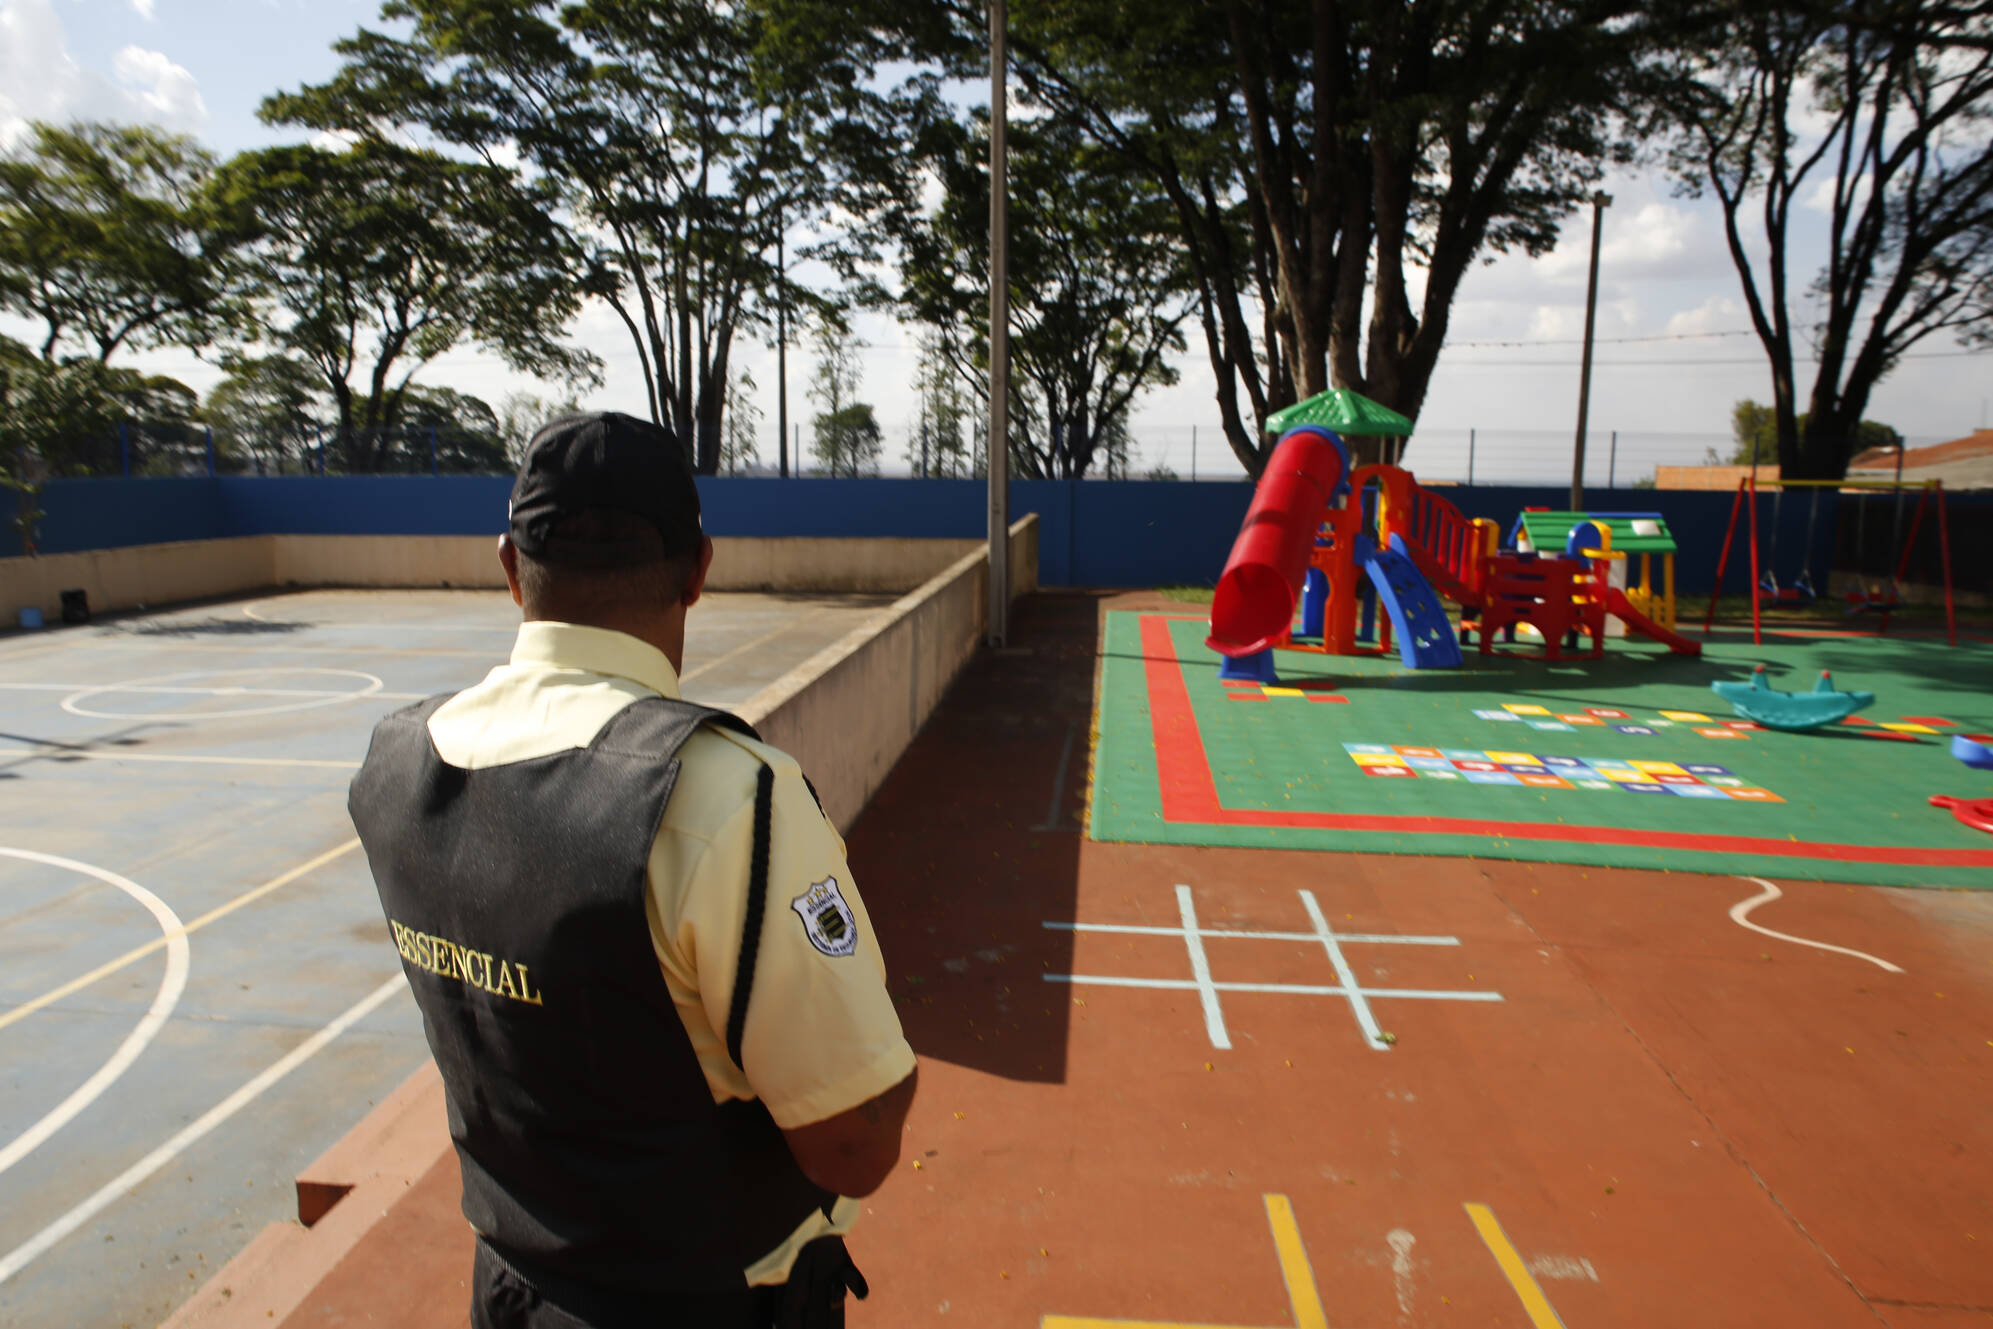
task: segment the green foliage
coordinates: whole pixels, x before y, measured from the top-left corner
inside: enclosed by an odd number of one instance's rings
[[[976,414],[976,405],[948,353],[942,332],[929,328],[919,336],[916,374],[917,416],[907,438],[906,460],[912,473],[925,477],[956,478],[969,474],[974,466],[971,453],[979,422],[986,432],[987,422]]]
[[[20,151],[0,160],[0,308],[43,324],[42,358],[54,361],[72,343],[103,361],[122,348],[207,344],[234,317],[226,242],[208,223],[201,195],[215,163],[192,139],[145,127],[82,122],[65,128],[36,122]]]
[[[861,384],[856,347],[847,330],[830,319],[818,324],[813,337],[817,358],[808,393],[821,409],[813,421],[813,450],[825,474],[854,477],[864,474],[876,474],[884,440],[871,405],[855,400]]]
[[[758,437],[765,415],[755,400],[756,382],[747,370],[741,369],[729,385],[719,462],[720,471],[728,475],[735,475],[745,468],[751,468],[759,462]]]
[[[821,262],[846,282],[845,300],[866,297],[880,221],[915,198],[905,126],[929,112],[934,90],[924,78],[887,90],[874,69],[900,49],[828,5],[785,0],[718,5],[705,0],[591,0],[558,6],[548,0],[392,0],[382,11],[403,36],[363,30],[336,47],[347,63],[331,82],[268,102],[270,117],[319,129],[358,131],[413,125],[487,158],[514,152],[560,197],[571,276],[617,311],[638,354],[653,419],[693,443],[700,471],[717,468],[733,338],[770,321],[776,300],[822,308],[839,303],[796,286],[773,262],[780,236],[799,230],[822,237],[790,256]]]
[[[1268,413],[1332,386],[1352,388],[1416,419],[1446,334],[1451,307],[1468,268],[1494,251],[1542,252],[1555,243],[1559,223],[1594,186],[1607,162],[1631,154],[1615,118],[1648,95],[1641,62],[1673,20],[1625,0],[1494,0],[1474,5],[1404,4],[1391,0],[1308,6],[1253,0],[1228,5],[1130,6],[1115,0],[1020,0],[1010,11],[1013,55],[1026,89],[1148,177],[1167,200],[1195,283],[1198,317],[1219,382],[1218,403],[1229,443],[1249,472],[1258,473]],[[982,11],[965,3],[952,7],[966,32]]]
[[[1779,459],[1779,439],[1775,409],[1744,398],[1733,407],[1733,429],[1736,446],[1729,460],[1729,464],[1775,466]],[[1840,474],[1844,474],[1849,460],[1865,451],[1878,448],[1894,449],[1903,447],[1902,435],[1891,426],[1872,420],[1861,420],[1833,451]],[[1795,420],[1799,434],[1805,437],[1810,429],[1810,413],[1801,413]]]
[[[1153,182],[1086,138],[1072,120],[1058,119],[1013,124],[1010,132],[1008,269],[1011,307],[1011,455],[1020,476],[1083,477],[1096,461],[1099,439],[1145,389],[1177,381],[1167,356],[1184,348],[1180,327],[1191,311],[1192,278],[1182,255],[1168,201]],[[903,236],[904,308],[914,318],[941,331],[935,345],[987,399],[989,153],[986,121],[937,127],[928,136],[929,161],[944,190],[938,210]]]
[[[225,376],[209,394],[201,415],[213,431],[218,456],[231,469],[252,469],[259,474],[305,469],[304,460],[314,445],[324,421],[323,380],[315,369],[300,359],[282,355],[252,356],[230,351],[220,360]]]
[[[380,470],[412,376],[436,357],[466,341],[498,354],[514,367],[544,377],[591,383],[597,377],[594,357],[564,345],[559,338],[578,308],[580,293],[569,274],[566,238],[550,217],[548,190],[523,183],[510,170],[455,161],[438,153],[367,139],[342,152],[298,145],[246,153],[226,163],[215,178],[214,203],[256,285],[263,340],[315,367],[333,401],[342,465],[349,471]]]
[[[565,416],[582,413],[584,408],[581,402],[571,394],[556,401],[548,401],[530,393],[513,392],[502,401],[498,410],[498,430],[505,447],[508,469],[515,469],[523,460],[526,447],[535,433],[549,421]]]
[[[501,474],[513,468],[500,416],[482,399],[445,387],[410,386],[398,399],[391,427],[412,470],[425,470],[432,464],[443,473]]]

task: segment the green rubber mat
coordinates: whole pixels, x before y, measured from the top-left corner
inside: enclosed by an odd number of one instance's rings
[[[1602,660],[1468,655],[1463,670],[1404,670],[1395,657],[1276,653],[1281,686],[1221,684],[1201,616],[1116,611],[1107,617],[1092,775],[1090,833],[1099,840],[1482,857],[1898,885],[1993,888],[1993,838],[1926,804],[1930,794],[1993,798],[1993,773],[1968,768],[1948,755],[1950,734],[1993,732],[1993,642],[1897,637],[1775,635],[1753,647],[1746,632],[1718,631],[1694,660],[1639,639],[1611,640]],[[1803,734],[1751,728],[1708,688],[1713,679],[1744,679],[1762,662],[1779,690],[1810,690],[1821,669],[1832,669],[1836,687],[1875,692],[1878,702],[1851,723]]]

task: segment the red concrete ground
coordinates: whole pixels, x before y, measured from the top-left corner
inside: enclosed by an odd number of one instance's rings
[[[1761,888],[1734,878],[1460,860],[1092,844],[1078,834],[1099,614],[1151,600],[1044,594],[1020,606],[1011,650],[976,661],[850,836],[853,858],[923,1070],[900,1173],[872,1199],[851,1246],[876,1289],[853,1325],[1031,1326],[1052,1315],[1215,1325],[1296,1325],[1263,1196],[1287,1196],[1321,1301],[1300,1298],[1299,1324],[1341,1326],[1967,1326],[1993,1322],[1993,895],[1793,883],[1749,916],[1759,926],[1869,953],[1905,972],[1744,930],[1727,912]],[[1396,1041],[1373,1050],[1343,996],[1223,991],[1218,998],[1231,1049],[1215,1048],[1198,992],[1047,982],[1048,973],[1187,981],[1193,972],[1182,936],[1049,930],[1045,923],[1179,928],[1179,884],[1206,928],[1309,933],[1303,889],[1337,933],[1449,935],[1458,946],[1343,944],[1361,988],[1500,993],[1501,1002],[1377,998],[1376,1023]],[[245,1285],[241,1321],[292,1326],[462,1324],[468,1251],[447,1159],[374,1206],[386,1215],[307,1293],[265,1317]],[[1214,982],[1334,986],[1337,974],[1318,941],[1205,938]],[[1467,1203],[1487,1205],[1541,1289],[1535,1317],[1468,1217]]]

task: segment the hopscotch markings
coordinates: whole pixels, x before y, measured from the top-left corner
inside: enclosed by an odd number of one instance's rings
[[[1388,1046],[1350,967],[1312,892],[1303,888],[1299,894],[1304,907],[1348,997],[1349,1003],[1368,1044],[1374,1049],[1384,1049]]]
[[[1215,1048],[1230,1049],[1231,1045],[1223,1017],[1220,999],[1212,980],[1198,927],[1192,894],[1189,886],[1178,884],[1175,889],[1183,926],[1182,931],[1196,988],[1199,992],[1210,1040]]]
[[[1052,983],[1172,991],[1196,991],[1201,998],[1209,1039],[1216,1049],[1232,1048],[1222,1009],[1221,993],[1245,993],[1343,997],[1348,1003],[1369,1048],[1387,1052],[1392,1046],[1377,1025],[1369,1002],[1382,999],[1503,1002],[1500,992],[1483,991],[1360,987],[1342,948],[1353,944],[1460,946],[1458,937],[1402,934],[1336,933],[1330,928],[1311,890],[1297,892],[1315,930],[1307,932],[1220,929],[1198,925],[1190,887],[1180,884],[1175,888],[1183,924],[1179,927],[1046,921],[1041,926],[1052,931],[1178,937],[1184,941],[1192,973],[1190,980],[1090,974],[1043,974],[1043,980]],[[1321,944],[1340,982],[1333,985],[1217,981],[1212,978],[1203,944],[1205,938],[1284,941]]]
[[[0,847],[0,855],[75,872],[116,887],[148,910],[160,927],[167,954],[165,973],[149,1009],[106,1062],[80,1086],[4,1148],[0,1148],[0,1174],[8,1170],[71,1121],[116,1082],[150,1044],[171,1015],[185,987],[190,966],[190,949],[182,922],[172,908],[150,890],[115,873],[75,860],[28,850]]]
[[[398,973],[197,1119],[0,1260],[0,1285],[7,1281],[221,1125],[365,1017],[405,988],[405,975]]]
[[[1290,1201],[1286,1195],[1269,1193],[1262,1198],[1294,1318],[1294,1329],[1329,1329],[1327,1317]],[[1041,1319],[1041,1329],[1242,1329],[1242,1327],[1173,1322],[1048,1315]]]
[[[1740,877],[1763,888],[1760,893],[1731,907],[1729,915],[1733,921],[1745,928],[1769,937],[1806,947],[1847,956],[1870,963],[1892,973],[1901,974],[1907,972],[1895,964],[1861,951],[1803,938],[1770,929],[1749,921],[1748,914],[1758,906],[1782,898],[1783,892],[1775,884],[1758,877]]]
[[[1562,1322],[1488,1205],[1469,1202],[1464,1206],[1474,1226],[1518,1297],[1535,1329],[1562,1329]]]

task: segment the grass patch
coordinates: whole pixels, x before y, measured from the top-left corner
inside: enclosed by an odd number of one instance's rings
[[[1156,593],[1169,600],[1181,603],[1207,605],[1211,603],[1215,594],[1215,588],[1206,586],[1178,585],[1157,587]]]

